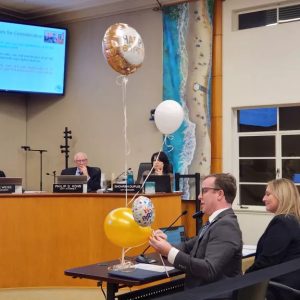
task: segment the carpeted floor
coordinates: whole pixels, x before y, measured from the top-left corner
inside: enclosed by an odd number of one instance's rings
[[[12,289],[10,288],[6,289],[4,288],[0,289],[0,300],[105,300],[105,299],[100,288],[64,288],[58,287],[50,288],[20,288]]]

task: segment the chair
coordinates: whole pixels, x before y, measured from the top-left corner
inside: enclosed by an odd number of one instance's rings
[[[183,191],[187,186],[188,190],[192,185],[189,184],[189,179],[194,179],[194,185],[193,183],[195,195],[194,193],[194,199],[184,199],[187,200],[191,200],[195,201],[195,212],[198,212],[200,209],[200,202],[198,201],[198,197],[200,193],[200,173],[190,174],[183,174],[175,173],[175,190],[178,191]],[[196,233],[197,233],[202,225],[202,218],[196,218]]]
[[[152,166],[151,162],[142,162],[142,164],[141,162],[139,166],[138,173],[136,183],[139,184],[141,182],[142,176],[143,173],[148,170],[151,170]]]
[[[251,286],[247,286],[238,290],[233,292],[232,300],[265,300],[267,290],[268,286],[268,280],[266,280],[252,285]]]
[[[243,287],[245,288],[240,289],[234,293],[233,300],[265,300],[266,298],[265,299],[267,292],[268,287],[271,287],[277,290],[277,291],[281,290],[285,292],[286,298],[287,299],[300,299],[300,290],[298,290],[288,286],[277,282],[266,280],[265,281],[257,283],[251,286]]]
[[[280,290],[284,292],[285,292],[286,295],[291,295],[288,297],[294,297],[291,299],[300,299],[300,290],[298,290],[296,289],[281,283],[272,281],[269,281],[269,287],[273,288],[279,291]]]

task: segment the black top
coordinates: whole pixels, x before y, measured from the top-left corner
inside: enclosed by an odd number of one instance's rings
[[[257,246],[257,250],[254,263],[246,272],[254,271],[274,265],[289,261],[300,257],[300,223],[293,215],[278,215],[273,218],[258,242]],[[300,290],[300,270],[272,279],[274,281],[280,282]],[[279,299],[277,294],[275,298],[270,297],[267,299]],[[286,297],[280,299],[288,299]]]
[[[0,177],[6,177],[5,173],[1,170],[0,171]]]

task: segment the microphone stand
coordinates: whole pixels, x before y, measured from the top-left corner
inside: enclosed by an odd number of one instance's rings
[[[44,190],[43,189],[42,174],[42,164],[43,166],[42,162],[43,156],[41,155],[45,152],[47,152],[47,150],[41,149],[31,149],[30,146],[22,146],[20,147],[26,151],[28,151],[39,152],[40,154],[40,191]]]
[[[70,150],[69,149],[70,147],[67,140],[72,139],[72,134],[71,136],[72,131],[67,129],[69,128],[67,127],[66,126],[64,132],[65,145],[60,145],[61,153],[65,153],[65,168],[68,168],[68,162],[69,154]]]
[[[136,261],[142,263],[148,263],[148,264],[156,262],[156,260],[151,258],[147,258],[145,255],[145,252],[152,246],[148,245],[145,249],[140,255],[136,257]],[[187,210],[185,210],[165,229],[164,228],[163,232],[167,232],[178,220],[178,219],[187,214]]]
[[[131,168],[128,168],[127,171],[124,171],[118,175],[114,180],[113,178],[113,182],[115,182],[120,179],[120,177],[128,173],[129,170],[131,170]]]

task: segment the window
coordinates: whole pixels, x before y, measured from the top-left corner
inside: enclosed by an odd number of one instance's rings
[[[240,30],[258,27],[266,26],[295,21],[300,21],[300,4],[294,5],[284,6],[278,5],[279,6],[270,8],[270,7],[264,9],[252,11],[242,12],[237,12],[238,26],[238,30]]]
[[[265,26],[278,23],[277,22],[277,10],[275,9],[271,9],[267,10],[264,10],[246,13],[239,14],[238,19],[239,26],[239,30],[257,27]]]
[[[296,184],[300,184],[300,105],[293,107],[282,107],[260,108],[245,109],[237,110],[237,147],[238,159],[237,164],[238,176],[238,188],[240,205],[247,205],[264,206],[262,200],[267,182],[275,178],[279,178],[284,177],[293,180]]]

